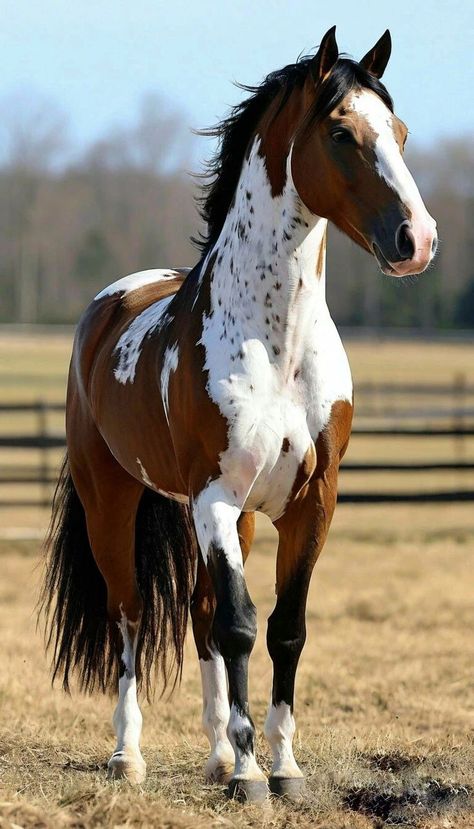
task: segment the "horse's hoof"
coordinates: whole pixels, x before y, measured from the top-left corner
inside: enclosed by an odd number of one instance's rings
[[[229,762],[222,760],[222,761],[215,763],[208,762],[205,769],[205,781],[208,783],[229,784],[232,778],[234,771],[234,762]]]
[[[227,789],[227,796],[241,803],[261,803],[267,800],[269,793],[267,782],[262,780],[252,780],[232,778]]]
[[[120,753],[112,756],[108,763],[108,779],[114,780],[126,779],[131,785],[139,785],[144,782],[146,775],[146,762],[141,758],[131,757]]]
[[[288,778],[282,777],[269,777],[269,787],[272,794],[279,797],[284,797],[294,802],[300,801],[303,796],[305,788],[305,779],[302,777]]]

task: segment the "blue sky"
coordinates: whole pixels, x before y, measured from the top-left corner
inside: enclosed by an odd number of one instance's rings
[[[171,105],[183,111],[186,126],[198,128],[214,123],[243,94],[232,86],[233,80],[257,84],[263,76],[316,46],[326,30],[336,22],[339,48],[360,58],[389,26],[394,42],[393,55],[384,79],[395,100],[397,112],[406,121],[417,144],[430,144],[442,136],[474,132],[473,0],[409,0],[366,0],[357,4],[346,0],[240,0],[232,2],[225,0],[136,0],[132,3],[117,0],[2,0],[0,100],[39,95],[55,102],[68,116],[73,137],[80,144],[91,140],[112,125],[126,123],[136,114],[139,101],[147,92],[160,92]],[[196,155],[205,155],[210,148],[202,138]]]

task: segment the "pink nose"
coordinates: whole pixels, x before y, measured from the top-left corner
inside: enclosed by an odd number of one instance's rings
[[[428,214],[424,221],[404,221],[397,230],[395,241],[397,251],[400,256],[400,261],[390,262],[395,276],[401,276],[422,273],[428,266],[436,253],[438,242],[436,223]]]

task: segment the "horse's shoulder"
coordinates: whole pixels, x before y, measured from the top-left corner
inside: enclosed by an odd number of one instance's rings
[[[151,305],[177,292],[189,272],[188,268],[180,268],[176,269],[155,269],[138,272],[122,278],[102,290],[94,299],[92,307],[97,303],[115,308],[118,303],[127,315],[134,316]]]

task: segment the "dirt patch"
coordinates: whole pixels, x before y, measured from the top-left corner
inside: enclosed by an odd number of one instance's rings
[[[395,774],[417,767],[425,761],[425,757],[421,756],[415,757],[406,755],[395,751],[387,753],[379,753],[368,755],[364,757],[369,767],[377,771],[388,772]]]
[[[405,826],[416,826],[427,817],[444,813],[465,810],[472,801],[472,792],[465,786],[440,782],[436,780],[428,779],[412,787],[407,787],[403,789],[373,785],[366,787],[354,788],[347,791],[344,800],[345,807],[375,819],[375,828],[392,825]]]

